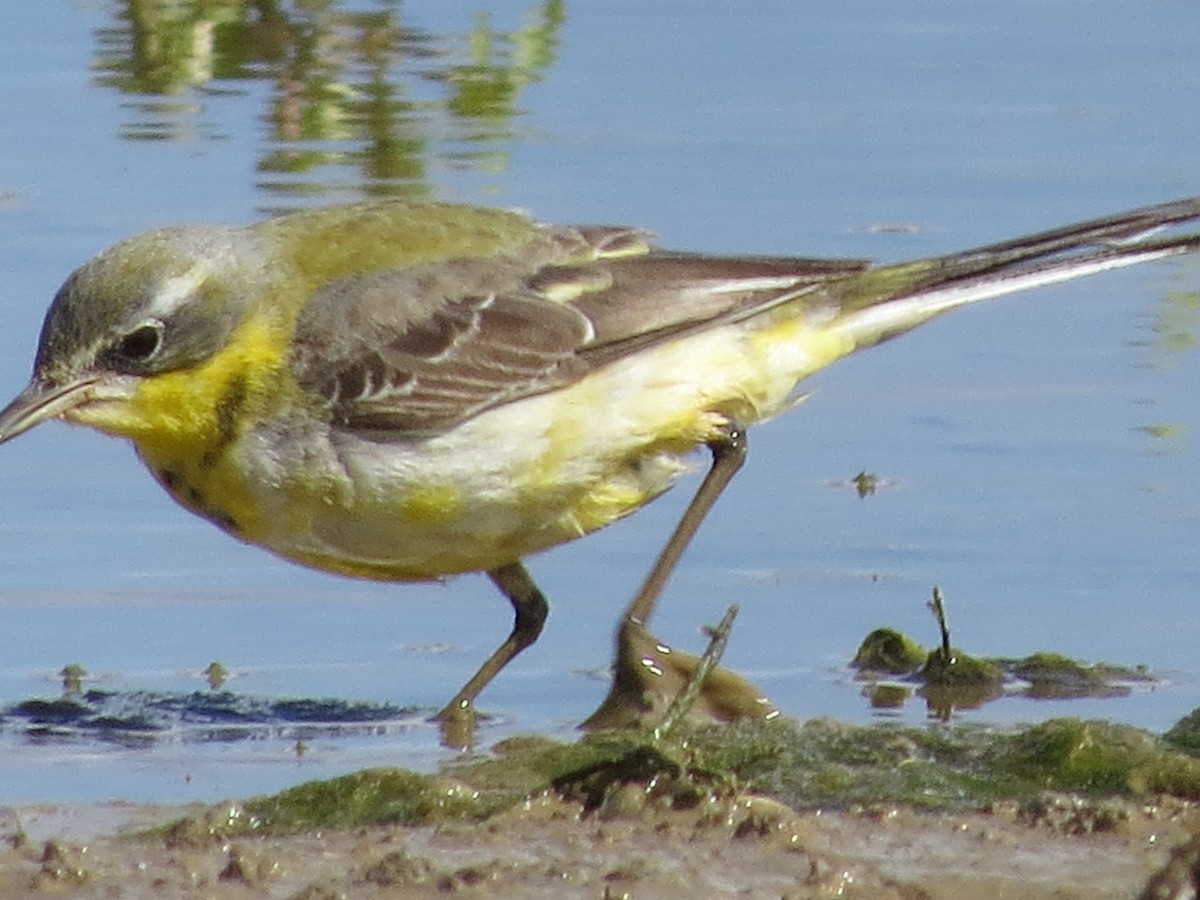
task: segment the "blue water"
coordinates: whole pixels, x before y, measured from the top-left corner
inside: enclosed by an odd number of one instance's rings
[[[169,32],[195,52],[156,95],[112,73],[129,39],[119,3],[4,4],[0,12],[0,113],[9,124],[0,152],[0,389],[13,394],[24,384],[44,307],[71,268],[122,236],[172,221],[249,221],[270,210],[357,198],[386,186],[457,200],[527,208],[549,221],[638,223],[662,234],[667,245],[712,251],[904,258],[938,253],[1199,191],[1199,8],[1177,1],[1137,9],[1113,2],[843,3],[826,12],[788,2],[568,4],[551,40],[503,39],[548,15],[539,3],[348,3],[345,11],[389,10],[409,40],[385,65],[349,59],[363,19],[294,21],[314,34],[331,95],[365,98],[381,70],[395,129],[386,142],[334,102],[307,105],[267,61],[224,62],[220,49],[239,5],[226,3],[215,28],[194,21]],[[884,623],[934,642],[925,600],[933,583],[945,589],[956,643],[979,654],[1017,656],[1047,647],[1084,659],[1147,665],[1163,682],[1120,699],[1043,703],[1011,698],[963,716],[1003,724],[1060,715],[1100,716],[1161,730],[1200,704],[1197,449],[1200,261],[1191,258],[1115,273],[966,311],[818,375],[802,409],[751,434],[751,460],[702,531],[654,621],[660,636],[693,650],[730,601],[743,607],[725,660],[759,681],[788,714],[869,721],[873,715],[844,666],[863,634]],[[141,470],[128,448],[97,435],[50,424],[0,450],[0,703],[58,694],[57,670],[78,661],[99,690],[194,691],[212,659],[233,670],[230,689],[260,696],[333,697],[436,708],[507,631],[511,613],[482,577],[418,586],[363,585],[305,571],[243,546],[175,507]],[[417,719],[373,733],[318,736],[298,758],[290,730],[229,744],[169,740],[134,748],[84,739],[38,742],[12,727],[0,728],[0,801],[100,799],[171,800],[253,793],[375,762],[432,767],[442,755],[435,730]],[[545,636],[486,692],[484,743],[516,730],[566,734],[602,698],[613,621],[688,498],[681,490],[613,529],[531,561],[553,607]],[[446,105],[490,21],[492,62],[510,65],[510,98],[494,116],[456,116]],[[865,467],[887,481],[879,494],[861,501],[844,482]],[[914,701],[899,715],[920,723],[925,711]]]

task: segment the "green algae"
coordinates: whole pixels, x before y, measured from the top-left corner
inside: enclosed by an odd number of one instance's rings
[[[1196,709],[1182,718],[1165,733],[1164,738],[1165,743],[1173,748],[1193,756],[1200,756],[1200,709]]]
[[[482,818],[492,811],[474,788],[455,782],[398,769],[369,769],[330,780],[307,782],[275,795],[255,798],[245,804],[247,813],[265,827],[276,833],[332,827],[351,827],[380,824],[424,824],[436,821]]]
[[[917,641],[900,631],[889,627],[881,627],[872,631],[864,638],[849,666],[861,671],[882,673],[894,675],[909,675],[919,670],[924,664],[928,656],[928,650]]]
[[[979,808],[1004,800],[1025,801],[1047,790],[1136,798],[1164,794],[1186,799],[1200,798],[1200,761],[1174,749],[1167,741],[1141,729],[1099,721],[1059,718],[1022,729],[1003,731],[976,725],[919,728],[889,725],[852,726],[826,720],[756,723],[697,732],[688,745],[705,767],[750,790],[766,793],[794,808],[843,808],[882,803],[931,810]]]
[[[1167,794],[1185,799],[1200,799],[1200,760],[1174,750],[1168,742],[1141,729],[1097,720],[1053,719],[1027,729],[1010,739],[1011,748],[1002,761],[1018,777],[1046,788],[1094,794],[1137,796]]]
[[[1004,673],[997,664],[987,659],[972,656],[957,648],[949,648],[947,653],[940,648],[928,654],[924,667],[919,672],[919,679],[928,686],[951,687],[997,686],[1003,683]]]
[[[1035,803],[1049,792],[1066,792],[1094,799],[1200,798],[1200,759],[1178,751],[1167,741],[1139,728],[1063,717],[1022,729],[998,730],[979,725],[912,727],[889,724],[858,726],[822,719],[802,723],[781,718],[733,725],[682,727],[671,741],[655,740],[650,732],[605,732],[568,743],[537,737],[507,739],[490,753],[449,763],[437,777],[398,769],[371,769],[329,780],[309,782],[274,795],[210,809],[172,824],[159,832],[171,845],[194,845],[253,833],[276,834],[385,825],[429,825],[486,819],[546,793],[578,806],[582,814],[610,815],[648,807],[677,810],[750,794],[767,796],[793,809],[857,809],[887,805],[926,811],[985,809],[1002,802]]]
[[[848,666],[858,671],[857,678],[869,684],[865,691],[874,707],[902,705],[909,694],[879,689],[889,686],[887,678],[918,685],[934,717],[947,722],[956,709],[975,708],[1007,694],[1018,694],[1034,699],[1102,698],[1128,695],[1131,684],[1155,682],[1144,666],[1119,666],[1106,663],[1085,664],[1053,651],[1038,651],[1022,658],[990,658],[974,656],[951,644],[945,597],[936,585],[927,604],[937,622],[941,643],[928,652],[920,643],[897,629],[880,626],[866,636]]]
[[[273,795],[254,797],[242,803],[215,806],[176,821],[158,831],[170,846],[194,846],[250,834],[288,834],[326,829],[345,829],[382,825],[419,825],[445,821],[480,820],[497,811],[495,806],[485,801],[474,788],[450,780],[400,769],[373,768],[331,779],[307,782]]]

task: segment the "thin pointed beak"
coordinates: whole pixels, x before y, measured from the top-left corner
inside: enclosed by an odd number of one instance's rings
[[[96,378],[89,378],[73,381],[64,385],[45,384],[35,378],[21,393],[0,412],[0,444],[6,442],[45,421],[59,417],[93,398]]]

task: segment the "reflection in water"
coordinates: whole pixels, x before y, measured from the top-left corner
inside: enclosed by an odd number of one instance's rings
[[[1148,327],[1149,337],[1130,343],[1141,351],[1142,358],[1141,365],[1154,370],[1165,370],[1176,366],[1183,357],[1193,351],[1198,343],[1197,332],[1200,327],[1200,290],[1179,290],[1166,293],[1149,318]],[[1189,428],[1181,423],[1156,421],[1138,426],[1137,430],[1152,439],[1149,451],[1155,455],[1171,455],[1185,452],[1188,448]],[[1148,409],[1155,409],[1155,403],[1148,400],[1145,404]]]
[[[506,167],[522,88],[540,79],[553,64],[566,9],[560,0],[532,4],[521,27],[511,32],[496,31],[487,13],[478,13],[468,34],[433,34],[403,23],[399,2],[379,0],[374,11],[348,11],[330,0],[286,3],[267,0],[131,0],[113,7],[113,23],[96,31],[95,83],[137,98],[126,105],[133,117],[120,130],[125,140],[209,140],[226,138],[205,114],[226,96],[257,95],[257,82],[268,86],[260,119],[268,125],[267,143],[259,157],[260,189],[288,199],[279,208],[295,208],[292,198],[336,192],[421,196],[430,193],[429,165],[499,172]]]
[[[1144,343],[1150,354],[1147,364],[1154,368],[1163,368],[1177,359],[1179,355],[1197,347],[1197,328],[1200,324],[1200,291],[1168,291],[1156,311],[1151,324],[1153,339]]]

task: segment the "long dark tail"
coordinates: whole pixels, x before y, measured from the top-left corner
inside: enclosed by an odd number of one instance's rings
[[[1157,236],[1172,226],[1200,220],[1200,197],[1192,197],[1076,224],[937,258],[876,268],[846,279],[838,296],[840,326],[850,332],[859,347],[869,346],[904,332],[952,308],[1004,295],[1112,269],[1200,250],[1200,233]]]

